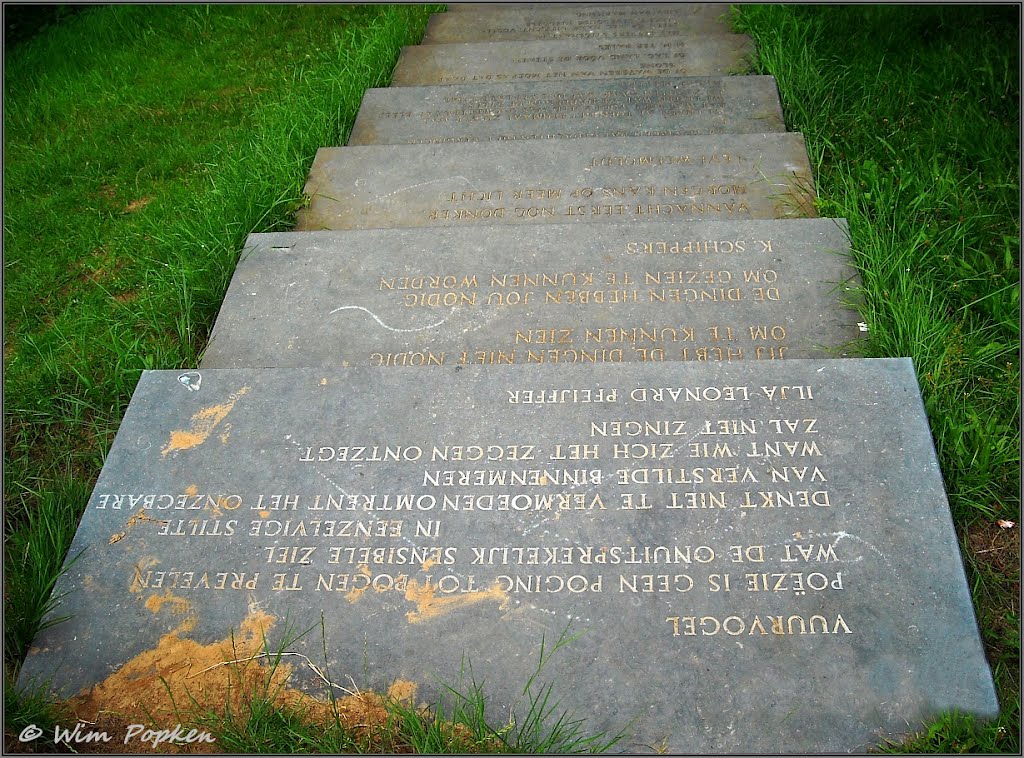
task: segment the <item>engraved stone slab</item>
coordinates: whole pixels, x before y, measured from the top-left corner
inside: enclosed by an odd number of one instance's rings
[[[740,77],[668,77],[664,78],[525,83],[367,89],[348,143],[354,145],[597,137],[688,135],[692,134],[785,132],[785,123],[774,77],[744,76]]]
[[[447,12],[477,12],[490,10],[494,12],[517,11],[533,11],[552,8],[577,10],[581,14],[598,14],[613,11],[619,11],[642,8],[670,8],[678,12],[686,13],[720,15],[728,12],[729,7],[728,3],[639,3],[627,2],[623,3],[603,2],[590,3],[562,2],[552,2],[530,3],[508,2],[496,3],[485,2],[483,3],[452,3],[446,5]]]
[[[465,42],[552,39],[615,39],[672,35],[690,35],[730,32],[726,19],[729,11],[727,4],[636,5],[580,5],[565,7],[539,6],[526,9],[504,5],[482,9],[462,9],[455,13],[434,14],[430,19],[423,40],[424,44]]]
[[[56,687],[75,694],[156,645],[169,631],[202,644],[223,640],[247,618],[262,618],[272,650],[288,626],[308,633],[285,649],[308,656],[337,682],[383,691],[397,677],[419,685],[418,700],[433,703],[464,666],[485,688],[491,722],[504,724],[544,646],[548,652],[563,632],[581,635],[551,659],[539,678],[593,730],[629,727],[621,750],[654,752],[836,752],[860,750],[950,708],[992,717],[997,706],[919,391],[909,358],[704,365],[520,366],[442,370],[425,383],[384,369],[295,369],[144,372],[87,507],[70,554],[81,554],[60,582],[57,613],[71,618],[40,633],[22,671],[22,682],[57,672]],[[296,666],[292,683],[322,694],[326,684],[303,666]]]
[[[843,285],[856,277],[849,263],[845,222],[825,218],[783,221],[711,222],[690,221],[596,226],[522,226],[504,230],[497,245],[492,231],[474,228],[251,234],[227,293],[201,366],[205,368],[327,366],[452,367],[473,364],[768,360],[846,355],[844,347],[859,336],[857,312],[843,307]]]
[[[570,10],[582,17],[594,18],[594,13],[601,13],[629,11],[645,7],[652,7],[650,3],[533,3],[504,3],[450,3],[445,6],[448,13],[478,13],[482,11],[497,13],[534,12],[554,8],[562,10]],[[729,3],[657,3],[654,8],[671,8],[677,12],[717,18],[729,12]]]
[[[297,230],[341,229],[532,223],[575,223],[663,220],[694,216],[711,220],[813,216],[813,181],[802,134],[776,133],[678,137],[608,138],[424,145],[357,146],[319,149],[304,190],[311,202],[297,215]]]
[[[743,71],[754,46],[746,35],[723,35],[695,37],[665,36],[653,38],[618,40],[613,44],[590,40],[545,40],[424,45],[403,47],[391,83],[392,87],[449,84],[668,76],[701,76],[724,75]]]

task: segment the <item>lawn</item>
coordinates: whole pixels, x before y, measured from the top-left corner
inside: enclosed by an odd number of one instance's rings
[[[737,28],[753,36],[760,54],[756,71],[777,77],[788,129],[804,133],[815,174],[819,215],[848,218],[854,257],[863,281],[862,315],[869,328],[865,356],[912,356],[921,387],[1003,713],[999,722],[978,728],[953,719],[906,749],[942,752],[1019,750],[1020,546],[1020,149],[1019,6],[795,6],[744,6]]]

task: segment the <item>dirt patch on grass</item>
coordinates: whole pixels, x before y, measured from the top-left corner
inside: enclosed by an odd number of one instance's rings
[[[117,259],[115,255],[101,246],[94,249],[86,256],[74,262],[73,267],[74,277],[60,288],[58,295],[62,298],[69,298],[76,292],[90,285],[103,285],[112,281],[127,266],[127,259]]]
[[[250,96],[269,91],[268,87],[253,87],[246,85],[230,85],[217,89],[215,94],[219,97],[228,98],[236,96],[242,96],[246,95]]]
[[[1009,527],[1010,522],[985,518],[977,520],[967,527],[965,539],[967,557],[983,580],[980,591],[975,592],[980,626],[988,656],[1000,682],[1019,682],[1020,665],[1021,531],[1019,523]]]
[[[150,195],[131,201],[123,208],[122,212],[126,214],[137,212],[150,204],[155,198],[155,196]]]
[[[1002,526],[998,520],[979,519],[967,529],[967,543],[977,562],[1014,581],[1016,585],[1014,594],[1019,596],[1020,587],[1021,543],[1020,525]]]
[[[124,199],[119,199],[118,185],[102,184],[95,192],[94,197],[98,196],[107,210],[118,210],[124,214],[128,214],[138,211],[150,204],[156,196],[150,195],[135,199],[125,203]]]

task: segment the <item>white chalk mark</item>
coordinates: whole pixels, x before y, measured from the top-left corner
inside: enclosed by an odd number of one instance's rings
[[[897,571],[888,560],[886,555],[873,545],[865,540],[845,531],[838,531],[828,535],[836,538],[832,544],[833,549],[844,539],[848,538],[865,546],[878,555],[882,562],[889,570],[898,575]],[[857,560],[850,562],[857,562],[864,556],[860,556]]]
[[[382,327],[390,331],[398,333],[418,332],[435,328],[442,325],[448,321],[454,313],[457,306],[453,307],[447,316],[437,323],[426,326],[408,329],[395,328],[388,325],[381,320],[378,316],[368,309],[362,306],[351,305],[349,306],[342,306],[330,311],[328,315],[332,315],[340,311],[347,310],[358,310],[363,311],[369,315]]]
[[[346,497],[352,497],[348,492],[333,480],[318,469],[314,469],[318,475],[329,483]],[[289,442],[294,446],[301,449],[301,445],[297,441],[292,439],[292,435],[286,435],[285,440]]]
[[[470,332],[475,332],[497,320],[503,316],[502,312],[497,308],[488,310],[478,311],[482,316],[462,329],[461,334],[465,335]]]
[[[349,493],[329,477],[320,471],[316,469],[316,473],[325,480],[338,490],[340,493],[346,497],[352,497]]]
[[[402,188],[386,194],[375,196],[377,201],[383,200],[394,195],[435,183],[448,182],[456,179],[461,180],[468,185],[470,182],[465,176],[456,176],[454,177],[444,177],[423,182]]]

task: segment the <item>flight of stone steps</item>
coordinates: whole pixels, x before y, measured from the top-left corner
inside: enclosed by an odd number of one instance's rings
[[[250,234],[199,368],[144,373],[75,539],[57,610],[71,619],[41,632],[21,680],[58,675],[50,686],[73,694],[145,655],[184,628],[170,608],[189,609],[188,637],[206,645],[257,619],[278,640],[284,620],[311,633],[287,645],[342,680],[381,692],[397,679],[416,684],[420,702],[436,702],[472,668],[496,727],[526,711],[521,689],[562,634],[578,635],[546,663],[541,678],[590,731],[625,732],[615,751],[692,753],[856,751],[909,732],[947,708],[992,717],[998,710],[917,383],[909,359],[856,359],[863,333],[845,219],[816,218],[814,180],[802,134],[787,132],[774,79],[745,74],[753,41],[730,31],[725,4],[455,4],[431,19],[423,44],[403,49],[390,88],[367,91],[347,145],[320,148],[305,186],[309,201],[292,233]],[[292,684],[322,695],[325,681],[296,666]]]

